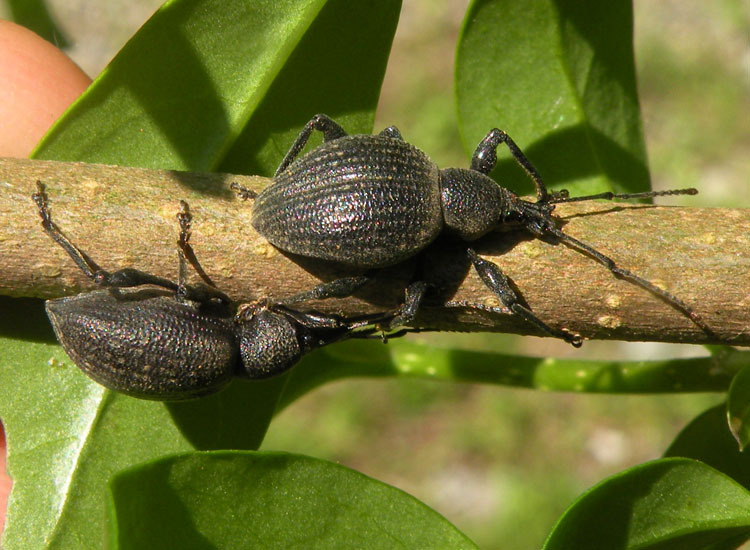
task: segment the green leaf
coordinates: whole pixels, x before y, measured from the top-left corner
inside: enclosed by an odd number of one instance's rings
[[[750,537],[750,493],[730,478],[702,463],[684,458],[670,458],[657,460],[629,469],[602,482],[580,497],[561,517],[545,544],[544,550],[567,549],[587,550],[601,548],[679,550],[734,548]]]
[[[380,84],[401,1],[351,4],[338,0],[286,0],[176,0],[165,4],[137,33],[83,95],[52,128],[33,154],[37,159],[74,160],[143,167],[191,170],[266,169],[283,156],[286,138],[324,107],[334,109],[351,130],[368,131],[371,127]],[[332,66],[326,66],[332,48],[338,51]],[[350,39],[358,32],[355,47],[336,38]],[[282,70],[291,56],[292,68]]]
[[[70,42],[66,35],[55,22],[46,4],[45,0],[7,0],[6,4],[10,11],[12,20],[18,24],[31,30],[48,41],[54,44],[60,49],[64,49],[70,46]]]
[[[338,65],[327,72],[308,70],[282,100],[294,103],[293,116],[279,116],[284,129],[294,134],[318,109],[321,96],[341,101],[339,111],[351,131],[369,131],[400,5],[396,0],[351,6],[341,0],[255,0],[176,0],[165,4],[136,34],[88,90],[54,126],[36,149],[37,158],[190,169],[211,169],[220,166],[231,150],[232,167],[266,165],[283,156],[285,144],[275,144],[280,125],[271,123],[273,111],[283,111],[285,105],[267,97],[277,78],[292,79],[284,64],[320,66],[331,50],[317,51],[339,25],[343,39],[350,39],[357,28],[363,45],[348,48],[333,38],[328,48],[339,46]],[[37,344],[17,340],[35,338],[35,329],[26,327],[17,300],[12,300],[0,333],[0,411],[8,439],[8,468],[14,480],[3,548],[91,548],[103,533],[104,484],[115,471],[159,456],[192,449],[255,448],[260,444],[286,378],[252,383],[235,383],[215,396],[184,403],[167,404],[137,400],[108,392],[87,379],[52,342],[47,321],[38,302],[36,324],[47,328]],[[255,148],[243,165],[239,135]],[[265,151],[263,163],[251,158],[255,151]]]
[[[317,113],[325,113],[332,117],[350,133],[370,133],[373,127],[376,107],[388,57],[400,10],[401,0],[383,0],[373,3],[359,2],[353,3],[349,0],[328,0],[275,79],[266,94],[218,167],[221,172],[256,174],[272,176],[302,127]],[[312,136],[308,148],[316,143],[320,136]]]
[[[51,548],[91,548],[91,542],[100,538],[103,528],[104,486],[113,473],[128,466],[171,453],[199,448],[235,447],[256,448],[262,440],[268,421],[275,407],[281,380],[242,385],[234,384],[221,393],[204,399],[172,405],[130,398],[106,390],[88,379],[65,355],[59,346],[46,343],[29,343],[5,338],[0,341],[0,410],[7,436],[8,470],[13,482],[3,543],[4,549]]]
[[[632,39],[632,8],[630,0],[567,2],[544,0],[517,2],[510,0],[475,0],[468,9],[460,35],[456,59],[456,91],[460,128],[467,151],[471,151],[492,126],[505,130],[524,151],[549,185],[554,188],[565,187],[574,192],[611,190],[624,191],[648,190],[650,184],[636,88]],[[508,157],[503,156],[492,176],[504,186],[528,194],[532,188],[528,179]]]
[[[280,548],[328,549],[333,548],[477,548],[474,544],[436,512],[405,493],[340,465],[308,457],[279,453],[211,452],[170,457],[130,469],[115,476],[110,485],[110,547],[120,550],[150,548]]]
[[[731,432],[739,445],[741,451],[745,450],[750,440],[750,365],[741,370],[733,379],[727,396],[727,406],[726,410],[727,418]]]
[[[664,454],[665,457],[683,457],[698,460],[724,473],[748,489],[750,489],[750,453],[740,451],[734,438],[727,424],[726,411],[726,405],[719,405],[709,409],[697,417],[681,431]]]

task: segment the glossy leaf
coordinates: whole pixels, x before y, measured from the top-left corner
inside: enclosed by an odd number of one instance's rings
[[[5,340],[0,350],[0,415],[4,420],[8,436],[10,471],[15,483],[5,542],[8,549],[35,547],[54,531],[52,547],[78,548],[77,540],[88,541],[102,533],[96,510],[102,507],[103,494],[99,489],[114,472],[139,462],[186,449],[253,448],[261,441],[270,413],[325,381],[352,376],[416,376],[432,379],[517,385],[524,387],[578,391],[673,391],[722,382],[714,376],[718,366],[708,358],[646,363],[590,362],[523,358],[487,353],[441,350],[411,342],[346,342],[310,355],[284,379],[255,383],[235,383],[219,394],[196,401],[169,405],[114,395],[91,382],[67,359],[59,347],[49,344],[53,336],[49,333],[32,344]],[[276,400],[283,385],[281,400],[277,407]],[[37,323],[47,322],[40,313]],[[23,310],[16,318],[29,315]]]
[[[375,110],[392,40],[400,12],[401,0],[388,0],[372,3],[353,3],[349,0],[328,0],[294,50],[218,166],[221,172],[272,175],[304,124],[315,114],[324,113],[334,118],[349,133],[370,133],[373,127]],[[320,141],[320,136],[311,136],[310,147]]]
[[[310,113],[295,123],[300,127],[318,108],[311,105],[334,86],[351,131],[370,131],[378,90],[400,6],[396,1],[350,7],[337,0],[256,1],[177,0],[167,3],[135,36],[82,97],[57,123],[35,152],[41,158],[208,170],[219,165],[240,134],[254,139],[257,147],[266,146],[268,129],[259,124],[246,128],[291,55],[298,63],[320,63],[317,53],[304,49],[329,37],[332,24],[360,28],[364,44],[370,38],[380,49],[363,57],[359,48],[344,49],[339,58],[339,82],[311,77],[300,83],[299,117],[307,104]],[[14,481],[3,542],[7,549],[22,548],[89,548],[102,534],[104,484],[116,470],[166,454],[198,448],[257,448],[275,409],[284,378],[255,383],[237,383],[213,397],[185,403],[169,404],[141,401],[108,392],[87,379],[58,348],[46,343],[54,340],[43,312],[35,322],[47,328],[37,345],[16,339],[35,338],[36,328],[22,328],[25,311],[14,311],[23,301],[12,300],[5,311],[0,344],[0,410],[8,440],[8,467]],[[271,101],[265,108],[281,109]],[[316,23],[318,15],[326,15],[322,23]],[[274,151],[280,160],[284,150]]]
[[[680,432],[664,454],[665,457],[684,457],[698,460],[722,472],[750,490],[750,453],[740,451],[734,438],[727,424],[726,413],[726,405],[722,404],[707,410],[696,418]]]
[[[490,128],[498,127],[506,131],[527,155],[550,187],[566,187],[574,192],[602,190],[639,191],[648,189],[650,184],[636,88],[632,36],[632,8],[630,0],[569,2],[550,0],[519,2],[510,0],[475,0],[468,9],[460,35],[456,59],[456,91],[460,128],[467,152],[471,152]],[[504,151],[493,175],[503,186],[530,194],[533,186]]]
[[[750,442],[750,365],[739,371],[732,381],[727,398],[727,405],[726,414],[731,432],[739,445],[740,451],[745,450]]]
[[[285,549],[292,548],[320,549],[339,548],[477,548],[474,544],[437,513],[404,492],[337,464],[307,457],[278,453],[215,452],[190,454],[162,459],[118,474],[110,484],[110,547],[114,549],[171,548],[195,549],[256,547]]]
[[[199,400],[172,405],[129,398],[106,390],[91,381],[72,364],[59,346],[48,343],[29,343],[5,338],[0,341],[0,412],[7,436],[8,470],[14,481],[2,543],[4,549],[51,548],[91,548],[91,541],[100,540],[103,527],[104,486],[111,475],[122,468],[171,453],[199,448],[235,447],[254,448],[260,444],[276,400],[282,380],[275,380],[248,388],[235,384],[217,395]],[[238,417],[244,422],[227,421]]]
[[[289,143],[280,143],[320,110],[335,107],[337,116],[353,131],[369,131],[400,5],[396,0],[376,4],[318,0],[179,0],[166,3],[138,32],[84,94],[53,127],[34,153],[36,158],[85,161],[143,167],[194,170],[232,169],[240,173],[277,164]],[[357,31],[356,47],[341,43]],[[338,52],[331,67],[327,58],[333,48]],[[283,70],[291,55],[292,67]]]
[[[602,482],[579,498],[563,515],[545,543],[544,550],[569,549],[585,550],[606,548],[631,549],[688,550],[734,548],[750,537],[750,492],[725,475],[702,463],[684,458],[670,458],[655,461],[629,469]]]

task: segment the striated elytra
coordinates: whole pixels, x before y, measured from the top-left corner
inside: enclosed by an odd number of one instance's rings
[[[258,232],[279,248],[294,253],[366,268],[392,265],[413,256],[435,239],[443,228],[443,217],[437,183],[438,169],[425,154],[404,141],[384,135],[345,136],[329,142],[300,158],[275,176],[274,183],[260,193],[253,206],[252,223]],[[393,181],[393,174],[401,174],[398,181]]]
[[[46,309],[58,340],[75,364],[92,379],[107,388],[134,396],[164,400],[192,398],[215,392],[224,386],[235,376],[243,375],[238,355],[239,347],[231,313],[227,308],[212,314],[190,304],[178,302],[172,294],[150,288],[116,292],[107,289],[46,301]]]
[[[549,192],[533,165],[508,135],[496,128],[489,131],[476,148],[469,169],[449,168],[440,170],[424,153],[404,140],[397,128],[391,126],[376,135],[347,135],[341,126],[325,115],[318,114],[307,123],[277,169],[272,184],[257,194],[236,184],[231,184],[241,198],[255,197],[251,221],[256,230],[277,248],[299,255],[331,261],[364,269],[394,265],[420,253],[443,232],[465,241],[474,241],[502,225],[513,224],[537,236],[558,240],[604,265],[615,275],[642,287],[667,302],[687,316],[712,339],[719,339],[699,314],[680,299],[643,278],[619,266],[609,257],[558,229],[552,214],[557,203],[597,199],[629,199],[681,194],[697,194],[696,189],[690,189],[624,194],[604,193],[582,197],[569,197],[567,191]],[[542,332],[580,347],[583,337],[566,329],[550,326],[524,305],[508,279],[497,265],[480,257],[467,245],[467,254],[483,281],[510,311],[536,326]],[[515,160],[535,183],[537,201],[524,200],[489,177],[497,162],[497,148],[505,143]],[[406,295],[411,305],[397,320],[405,324],[413,319],[428,287],[422,284],[417,294]],[[313,131],[321,131],[324,143],[303,156],[299,156]]]

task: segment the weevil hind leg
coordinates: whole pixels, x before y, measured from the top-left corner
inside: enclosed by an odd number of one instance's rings
[[[178,285],[172,281],[130,268],[122,269],[111,273],[100,268],[97,263],[65,236],[58,226],[53,222],[49,207],[49,202],[45,186],[41,181],[37,181],[37,191],[31,196],[37,206],[39,214],[42,220],[42,226],[46,233],[65,251],[84,274],[98,285],[107,288],[125,288],[149,284],[173,290],[177,290]]]
[[[276,176],[281,173],[294,161],[306,144],[310,136],[314,130],[321,131],[325,142],[331,141],[347,135],[345,131],[340,125],[324,114],[317,114],[306,124],[285,156],[275,173]]]

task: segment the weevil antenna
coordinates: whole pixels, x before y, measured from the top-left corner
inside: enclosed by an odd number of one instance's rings
[[[567,234],[556,228],[547,228],[546,232],[554,236],[558,239],[592,258],[609,269],[614,275],[625,279],[641,287],[667,302],[685,315],[708,336],[713,339],[718,340],[719,338],[707,324],[699,314],[683,301],[674,295],[664,290],[647,280],[626,269],[620,267],[610,258],[583,242]]]
[[[554,204],[586,201],[600,199],[606,200],[621,199],[631,199],[648,198],[660,196],[681,195],[694,195],[698,194],[698,190],[694,188],[688,188],[684,189],[680,189],[642,192],[636,193],[623,193],[605,192],[597,194],[575,197],[571,197],[564,195],[554,195],[545,203]]]

